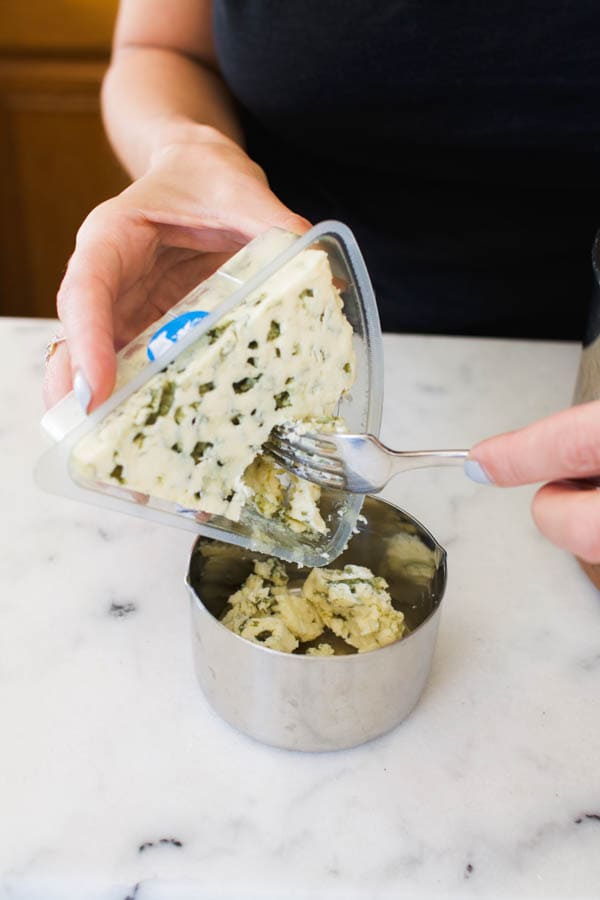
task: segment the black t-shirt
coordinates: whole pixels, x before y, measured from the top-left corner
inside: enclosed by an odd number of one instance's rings
[[[264,167],[274,191],[295,211],[314,221],[338,217],[352,228],[364,253],[375,288],[386,330],[569,339],[581,337],[592,284],[590,253],[594,234],[600,223],[600,5],[597,0],[401,0],[392,3],[373,0],[213,0],[214,35],[221,72],[239,103],[250,155]]]

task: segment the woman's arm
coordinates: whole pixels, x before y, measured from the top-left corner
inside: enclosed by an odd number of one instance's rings
[[[102,99],[105,126],[115,152],[133,177],[139,177],[147,170],[153,153],[172,143],[214,141],[224,135],[242,146],[242,135],[231,96],[219,74],[213,48],[210,0],[178,0],[174,3],[166,3],[162,0],[122,0],[116,27],[112,61],[104,81]]]

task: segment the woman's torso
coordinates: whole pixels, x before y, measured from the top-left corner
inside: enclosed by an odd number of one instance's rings
[[[376,287],[384,327],[391,330],[570,338],[579,337],[591,284],[590,250],[600,207],[600,116],[597,111],[600,90],[599,7],[595,2],[548,2],[420,0],[400,2],[213,0],[215,41],[222,73],[240,104],[250,154],[264,167],[274,190],[290,207],[312,220],[340,218],[355,231]]]

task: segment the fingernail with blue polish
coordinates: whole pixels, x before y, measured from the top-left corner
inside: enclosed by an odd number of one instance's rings
[[[464,474],[473,481],[479,484],[489,485],[493,484],[493,481],[480,463],[473,459],[467,459],[464,464]]]
[[[84,375],[79,370],[74,374],[73,385],[73,389],[76,397],[83,411],[84,411],[86,414],[91,401],[91,389]]]

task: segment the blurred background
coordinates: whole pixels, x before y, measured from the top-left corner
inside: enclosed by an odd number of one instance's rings
[[[129,182],[112,153],[103,132],[99,104],[100,83],[108,62],[118,0],[0,0],[0,315],[49,317],[55,315],[55,297],[81,221],[96,204],[121,190]]]

